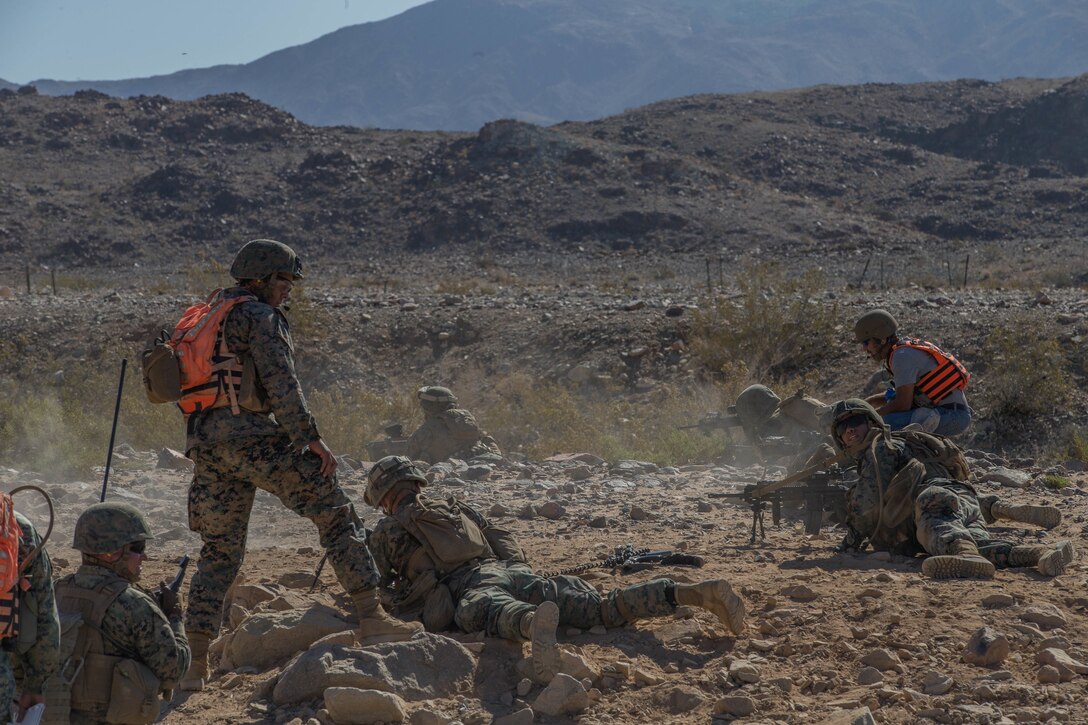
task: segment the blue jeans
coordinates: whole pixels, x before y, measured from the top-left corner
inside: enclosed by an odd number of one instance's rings
[[[972,417],[969,409],[963,408],[954,409],[937,407],[936,410],[940,417],[940,421],[934,433],[944,436],[951,437],[959,436],[969,427]],[[882,417],[892,430],[900,430],[912,422],[913,411],[903,411],[888,414]]]

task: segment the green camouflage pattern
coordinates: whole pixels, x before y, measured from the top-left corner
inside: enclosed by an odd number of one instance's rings
[[[117,552],[127,544],[153,538],[152,533],[142,513],[135,507],[130,504],[119,502],[107,502],[91,505],[78,517],[74,530],[72,547],[79,551],[89,554],[106,554]]]
[[[456,397],[449,388],[437,386],[426,386],[421,388],[417,392],[417,396],[420,401],[426,403],[432,403],[447,404],[447,407],[454,405],[458,402]]]
[[[774,392],[764,385],[756,384],[744,389],[738,396],[735,403],[736,413],[744,426],[756,428],[770,419],[777,410],[780,399]]]
[[[668,579],[659,579],[614,590],[603,597],[592,584],[573,576],[541,577],[523,562],[489,560],[474,564],[469,563],[452,572],[445,580],[455,603],[454,622],[465,632],[484,631],[489,635],[517,641],[523,640],[519,627],[522,617],[544,601],[553,601],[559,606],[560,624],[582,628],[598,625],[613,627],[641,618],[668,615],[676,611],[673,596],[675,584]],[[419,574],[410,570],[409,561],[421,545],[393,516],[381,518],[367,539],[384,586],[397,588],[402,591],[410,587],[412,576]],[[458,502],[459,506],[485,533],[490,525],[486,518],[471,506]]]
[[[0,651],[0,713],[8,713],[17,691],[16,666],[21,669],[23,679],[19,685],[23,691],[41,695],[44,681],[57,670],[59,665],[60,627],[56,608],[51,562],[44,547],[24,572],[24,577],[29,583],[29,588],[20,593],[20,633],[13,652],[6,647]],[[19,550],[20,561],[24,561],[42,540],[32,524],[20,514],[15,514],[21,531]]]
[[[134,659],[148,667],[160,680],[165,688],[173,688],[189,666],[191,655],[183,624],[180,619],[169,620],[150,595],[130,584],[107,609],[101,627],[104,654]],[[60,580],[57,584],[58,591],[74,588],[92,591],[108,582],[123,581],[115,572],[103,567],[84,563],[76,572]],[[72,710],[70,722],[74,725],[97,725],[105,722],[103,713],[89,713]]]
[[[386,456],[375,463],[368,473],[368,484],[364,494],[364,501],[369,505],[376,508],[394,486],[403,481],[416,482],[422,487],[428,486],[428,481],[420,469],[413,464],[411,459],[404,456]]]
[[[272,413],[261,413],[242,409],[238,415],[233,415],[229,407],[217,408],[190,416],[187,427],[186,455],[197,447],[208,447],[233,438],[260,436],[277,436],[286,431],[292,447],[302,449],[321,437],[314,417],[309,410],[295,371],[294,350],[287,319],[281,311],[263,302],[250,301],[239,304],[230,311],[223,325],[228,349],[236,355],[247,355],[252,358],[259,382],[270,403]],[[230,298],[252,294],[240,286],[224,290],[224,297]]]
[[[235,256],[230,269],[230,276],[237,281],[261,279],[279,273],[292,275],[296,279],[303,278],[301,261],[291,247],[278,241],[263,239],[258,239],[246,243]]]
[[[947,555],[956,553],[952,542],[968,539],[974,541],[981,555],[1000,569],[1009,566],[1009,554],[1014,546],[1013,542],[993,538],[985,525],[984,517],[975,491],[969,485],[947,479],[936,478],[927,482],[931,485],[920,492],[915,502],[915,516],[917,523],[917,537],[920,544],[929,555]]]
[[[337,476],[325,477],[320,474],[320,459],[310,451],[296,451],[285,431],[278,434],[231,438],[216,445],[196,447],[191,455],[195,463],[194,477],[188,495],[189,527],[203,539],[200,558],[191,583],[186,618],[187,631],[214,636],[218,633],[224,597],[240,568],[244,557],[248,523],[256,489],[260,488],[278,497],[287,508],[315,523],[337,578],[349,595],[374,587],[379,583],[373,560],[364,541],[365,532],[351,502],[339,484]]]
[[[410,436],[405,445],[405,455],[414,460],[422,460],[432,464],[452,458],[467,460],[481,456],[501,456],[501,451],[496,441],[487,432],[483,430],[470,412],[463,409],[452,408],[433,413],[429,413],[421,426]]]

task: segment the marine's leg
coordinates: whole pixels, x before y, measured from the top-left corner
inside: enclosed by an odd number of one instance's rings
[[[292,450],[286,436],[269,436],[253,459],[259,467],[255,480],[257,486],[275,495],[291,510],[313,522],[318,530],[321,545],[325,548],[329,562],[346,592],[352,597],[360,616],[360,642],[366,644],[405,639],[423,630],[419,622],[406,622],[390,617],[381,606],[377,588],[380,579],[353,506],[341,487],[336,476],[327,477],[320,474],[320,459],[308,451],[298,453]]]
[[[193,456],[195,464],[194,477],[188,493],[189,528],[201,536],[202,546],[196,570],[191,580],[185,618],[185,624],[192,654],[192,663],[179,685],[184,690],[200,690],[208,676],[208,645],[218,634],[226,592],[237,575],[244,557],[247,530],[255,489],[245,477],[245,445],[236,441],[229,441],[206,449],[194,449]]]
[[[986,523],[993,523],[998,520],[1007,520],[1034,525],[1049,530],[1061,525],[1062,517],[1061,511],[1057,507],[1026,504],[1014,504],[1002,501],[996,495],[979,495],[979,501]]]
[[[912,410],[890,413],[883,416],[884,422],[893,430],[900,430],[908,425],[912,422]]]
[[[922,492],[915,501],[916,538],[930,556],[923,562],[922,569],[925,575],[936,579],[955,578],[993,578],[995,565],[982,556],[967,524],[972,521],[980,531],[985,531],[981,524],[981,512],[975,494],[965,489],[932,484]]]
[[[952,409],[938,407],[937,410],[940,415],[940,420],[934,432],[939,435],[950,437],[957,437],[966,431],[970,425],[972,418],[970,411],[962,408]]]

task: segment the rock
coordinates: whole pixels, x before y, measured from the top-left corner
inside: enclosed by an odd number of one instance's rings
[[[496,718],[492,721],[491,725],[532,725],[535,717],[533,709],[526,707],[515,712]]]
[[[861,658],[861,663],[875,668],[881,671],[894,671],[902,673],[905,670],[899,657],[895,654],[885,649],[876,649],[871,651]]]
[[[156,465],[157,469],[191,472],[194,468],[194,462],[188,458],[182,453],[173,449],[166,447],[159,452],[158,459]]]
[[[704,694],[695,688],[683,686],[679,686],[671,690],[668,695],[669,709],[672,714],[679,714],[689,712],[699,707],[706,701]]]
[[[874,667],[866,666],[859,671],[857,679],[858,684],[865,685],[870,685],[883,682],[883,675],[881,671]]]
[[[1072,658],[1069,654],[1062,650],[1054,648],[1046,648],[1037,653],[1036,662],[1043,665],[1049,665],[1057,669],[1062,677],[1062,681],[1068,681],[1073,679],[1075,675],[1083,675],[1088,674],[1088,666]]]
[[[592,476],[592,472],[589,466],[585,465],[580,465],[567,469],[565,472],[569,479],[573,481],[583,481],[588,479]]]
[[[648,512],[639,506],[635,505],[632,505],[629,512],[630,519],[637,521],[648,520],[652,518]]]
[[[591,680],[595,680],[599,677],[599,673],[591,666],[587,660],[578,653],[562,650],[561,653],[561,664],[560,671],[573,677],[579,680],[587,678]]]
[[[442,715],[427,709],[422,709],[412,712],[409,718],[410,725],[447,725],[454,719],[447,716]]]
[[[977,630],[969,640],[962,655],[964,661],[977,666],[990,667],[1001,663],[1010,655],[1010,643],[1004,635],[989,627],[985,626]]]
[[[403,722],[406,716],[405,703],[400,697],[393,693],[349,687],[330,687],[324,691],[325,706],[336,725],[366,725],[379,722],[396,723]]]
[[[987,596],[981,602],[986,608],[1004,608],[1015,604],[1015,598],[1011,595],[1002,593],[998,593]]]
[[[560,503],[553,501],[548,501],[537,507],[537,514],[551,520],[556,520],[563,517],[567,511]]]
[[[1022,620],[1037,624],[1041,628],[1045,630],[1051,629],[1057,627],[1063,627],[1067,625],[1067,620],[1064,614],[1053,604],[1042,604],[1027,609],[1019,616]]]
[[[226,654],[235,667],[251,666],[259,669],[263,669],[307,648],[316,641],[329,634],[349,629],[351,625],[343,619],[338,611],[324,604],[314,604],[308,608],[274,612],[260,612],[247,617],[236,629],[226,647]]]
[[[576,679],[568,675],[561,673],[556,675],[535,700],[532,707],[535,712],[544,714],[553,717],[576,714],[590,705],[590,699],[583,685]]]
[[[1031,482],[1032,478],[1030,474],[1026,472],[1014,469],[999,466],[983,474],[979,481],[984,482],[995,482],[1005,487],[1016,488],[1026,488]]]
[[[532,690],[533,684],[532,679],[525,677],[520,680],[517,685],[516,690],[518,697],[525,697]]]
[[[537,515],[537,507],[530,503],[526,503],[518,512],[518,518],[527,520],[535,518]]]
[[[362,648],[355,645],[318,643],[288,664],[284,669],[273,691],[273,701],[279,705],[317,699],[327,687],[352,687],[393,692],[410,701],[447,697],[471,689],[476,666],[476,658],[461,644],[447,637],[425,633],[406,641],[379,644]]]
[[[717,701],[714,706],[714,714],[720,714],[729,715],[735,717],[745,717],[755,712],[756,704],[752,698],[747,696],[727,696]]]
[[[728,674],[734,679],[740,682],[747,683],[755,683],[760,681],[761,674],[758,668],[754,665],[746,660],[736,660],[729,665]]]
[[[869,598],[881,598],[885,595],[882,590],[874,588],[867,588],[857,594],[856,597],[860,599]]]
[[[819,725],[876,725],[876,721],[868,707],[862,707],[857,709],[840,711],[821,721]]]
[[[499,503],[494,503],[488,511],[489,517],[505,517],[510,515],[510,510],[505,506]]]
[[[952,678],[942,673],[930,669],[925,675],[923,681],[923,693],[929,695],[943,695],[952,689],[954,682]]]
[[[791,692],[793,687],[793,682],[791,678],[787,677],[781,677],[770,680],[770,684],[787,694]]]
[[[1056,684],[1063,681],[1061,672],[1055,667],[1048,665],[1043,665],[1038,671],[1037,678],[1040,683],[1047,684]]]
[[[471,464],[460,475],[465,479],[471,481],[480,481],[488,479],[491,475],[493,470],[491,466],[484,464]]]
[[[817,599],[819,595],[807,586],[803,585],[792,585],[779,590],[781,594],[797,601],[808,602]]]

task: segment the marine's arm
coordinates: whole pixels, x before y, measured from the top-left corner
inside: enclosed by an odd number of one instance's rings
[[[24,693],[40,694],[45,680],[59,668],[60,629],[55,600],[51,561],[46,551],[43,547],[28,566],[24,574],[29,584],[28,593],[36,603],[36,639],[19,655],[25,672]],[[21,530],[20,552],[28,555],[42,540],[26,519],[18,517]]]
[[[315,419],[309,410],[296,374],[289,325],[283,314],[268,305],[256,302],[245,302],[230,312],[226,331],[228,346],[232,351],[247,351],[251,356],[262,387],[267,394],[275,419],[287,433],[295,446],[302,449],[321,438]]]
[[[180,679],[190,665],[191,653],[180,616],[169,619],[148,595],[130,586],[110,606],[103,619],[102,628],[110,640],[132,650],[124,654],[133,656],[144,664],[158,677],[165,687],[170,687]]]

